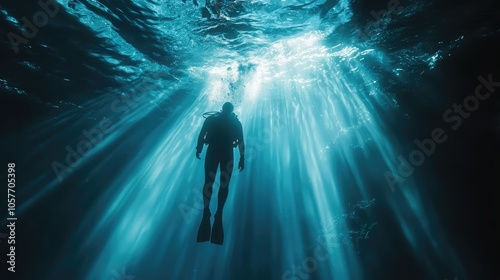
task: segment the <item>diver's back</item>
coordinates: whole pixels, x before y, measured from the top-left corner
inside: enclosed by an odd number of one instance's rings
[[[233,148],[233,141],[235,141],[237,137],[238,120],[233,115],[218,114],[220,115],[209,117],[213,119],[210,120],[211,123],[207,136],[207,141],[209,145],[214,147],[221,148]]]

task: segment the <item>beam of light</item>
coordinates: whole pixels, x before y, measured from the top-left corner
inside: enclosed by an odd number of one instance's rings
[[[339,133],[345,134],[370,124],[370,119],[362,97],[358,96],[341,77],[331,77],[327,76],[335,67],[325,67],[333,56],[344,58],[349,56],[351,52],[347,47],[331,54],[319,43],[322,33],[314,32],[300,37],[281,41],[272,46],[268,52],[258,59],[256,72],[266,78],[259,99],[248,98],[244,102],[247,129],[247,134],[257,136],[254,141],[259,142],[263,147],[256,147],[255,163],[250,166],[252,171],[237,179],[239,187],[247,194],[240,195],[242,201],[234,201],[235,205],[248,204],[244,198],[253,195],[260,188],[265,189],[258,194],[262,198],[242,208],[251,209],[263,208],[262,200],[275,205],[271,220],[282,226],[272,243],[280,244],[283,270],[272,277],[278,279],[285,270],[290,270],[296,264],[301,264],[304,258],[312,255],[310,247],[314,246],[315,238],[333,217],[340,217],[344,213],[345,195],[345,188],[335,177],[335,164],[350,153],[350,145],[358,141],[360,146],[366,140],[353,138],[351,142],[345,141],[335,147],[335,161],[325,156],[325,151]],[[337,244],[339,249],[331,252],[327,261],[318,264],[321,279],[359,279],[362,275],[353,248],[348,244]],[[332,229],[335,236],[348,235],[345,224],[338,224]],[[260,174],[258,179],[245,178],[249,181],[240,181],[247,174]],[[327,242],[339,242],[339,240],[330,240]],[[274,199],[262,199],[269,196]]]
[[[117,128],[88,154],[84,156],[78,168],[88,168],[90,173],[96,170],[108,168],[105,164],[113,155],[106,156],[103,163],[92,168],[85,165],[106,148],[117,144],[141,122],[146,119],[155,106],[171,97],[176,91],[204,81],[198,97],[193,99],[178,117],[142,127],[134,137],[142,137],[141,146],[130,149],[134,156],[125,169],[118,171],[111,184],[106,186],[72,238],[72,244],[78,244],[75,256],[87,255],[91,247],[97,253],[86,279],[110,279],[109,272],[131,265],[142,279],[218,279],[237,278],[242,275],[255,279],[260,277],[277,279],[307,258],[318,244],[318,236],[331,236],[326,242],[333,248],[325,261],[320,261],[314,273],[321,279],[360,279],[364,278],[354,244],[346,242],[352,231],[345,220],[350,203],[372,200],[374,196],[385,198],[376,202],[388,205],[408,243],[417,254],[422,242],[427,242],[438,257],[460,275],[460,265],[436,221],[431,218],[433,211],[414,184],[407,182],[398,195],[393,195],[387,186],[373,183],[386,169],[396,173],[400,145],[388,135],[383,113],[398,106],[380,87],[369,63],[383,63],[385,58],[374,50],[362,50],[342,44],[329,48],[321,45],[326,33],[316,31],[278,41],[262,49],[257,49],[241,60],[226,60],[190,68],[189,72],[194,82],[187,79],[181,82],[152,75],[140,89],[149,96],[135,103],[125,115],[118,114],[113,123]],[[203,121],[202,112],[220,109],[221,103],[231,100],[243,125],[247,144],[247,166],[243,173],[234,173],[224,214],[225,244],[221,247],[210,244],[196,244],[196,233],[202,211],[200,202],[203,179],[203,162],[194,158],[195,139]],[[51,128],[70,121],[81,127],[92,117],[111,115],[109,105],[121,94],[128,95],[126,88],[123,93],[108,93],[84,106],[89,114],[79,117],[79,108],[41,125],[39,131],[43,134],[52,134]],[[55,177],[49,184],[37,189],[35,196],[21,205],[20,212],[26,210],[60,184]],[[50,141],[65,144],[70,133],[77,142],[82,132],[69,130],[39,145],[48,145]],[[436,264],[421,258],[422,265],[437,277]],[[211,208],[214,213],[217,199],[215,187]]]
[[[144,278],[199,279],[224,279],[244,273],[250,277],[267,277],[279,280],[284,273],[310,256],[319,236],[327,234],[335,238],[326,241],[333,248],[325,261],[319,262],[316,272],[319,279],[360,279],[364,277],[354,245],[342,239],[351,233],[344,218],[353,196],[358,201],[371,199],[375,193],[389,190],[373,190],[369,180],[359,171],[363,162],[352,151],[361,151],[361,158],[366,160],[375,158],[370,154],[379,154],[380,160],[369,164],[386,166],[396,170],[394,142],[386,135],[380,112],[397,105],[381,91],[364,64],[358,60],[358,49],[340,45],[330,49],[321,45],[322,32],[311,32],[299,37],[280,41],[263,50],[258,50],[243,63],[238,61],[191,69],[193,77],[202,77],[206,82],[200,94],[177,120],[159,123],[147,134],[128,167],[117,175],[114,181],[88,213],[89,219],[82,222],[79,232],[91,225],[93,229],[87,236],[75,235],[74,241],[82,244],[76,254],[84,254],[88,248],[99,246],[99,252],[86,279],[109,279],[109,272],[131,264]],[[244,172],[234,174],[224,216],[225,243],[223,247],[195,242],[197,228],[201,215],[200,198],[203,181],[203,163],[194,158],[195,139],[203,121],[201,113],[217,109],[227,99],[232,99],[244,127],[247,145],[247,166]],[[389,198],[383,202],[390,205],[409,243],[417,249],[417,237],[427,239],[437,246],[416,190],[408,188],[399,202]],[[217,187],[210,206],[215,211]],[[433,264],[426,264],[431,271]],[[353,180],[344,180],[351,175]]]
[[[274,186],[260,195],[273,197],[280,213],[287,213],[276,218],[275,222],[284,225],[288,230],[274,241],[282,242],[284,267],[301,261],[307,254],[300,247],[309,232],[304,232],[303,228],[316,229],[326,225],[331,216],[340,217],[346,209],[345,205],[349,198],[357,196],[366,201],[376,194],[389,190],[373,189],[387,186],[373,183],[373,175],[361,166],[367,164],[374,167],[374,176],[382,176],[383,170],[378,165],[393,171],[397,170],[398,143],[387,135],[388,128],[384,125],[382,112],[398,105],[389,96],[385,95],[363,59],[356,48],[339,45],[330,50],[320,45],[321,32],[313,32],[294,39],[281,41],[274,45],[258,59],[255,82],[262,90],[259,99],[247,98],[243,104],[246,113],[242,117],[246,122],[248,135],[258,135],[267,128],[270,132],[264,149],[257,155],[258,163],[252,165],[250,174],[259,174],[259,180],[248,178],[241,188],[248,193],[242,197],[252,196],[255,186]],[[422,242],[430,243],[433,253],[439,256],[440,261],[463,273],[459,262],[437,221],[432,218],[433,211],[414,184],[408,182],[401,191],[403,195],[380,202],[389,204],[406,238],[417,255]],[[320,267],[321,279],[361,279],[362,275],[352,248],[344,244],[341,250],[335,251],[329,260],[329,266]],[[423,257],[420,262],[433,276],[438,277],[437,264]],[[337,236],[346,236],[348,228],[333,228]],[[353,180],[344,180],[340,170],[351,173]],[[258,209],[263,206],[258,202],[246,209]],[[353,154],[357,151],[362,151],[362,160]],[[374,53],[375,60],[383,61],[383,57]],[[372,51],[366,51],[360,54],[365,56]],[[260,81],[261,77],[268,78],[265,82]],[[240,205],[245,201],[234,202]]]
[[[392,194],[387,186],[378,182],[386,169],[397,173],[400,144],[387,133],[391,130],[384,123],[384,112],[397,108],[397,102],[380,87],[377,75],[371,71],[373,64],[392,66],[385,57],[374,49],[363,50],[340,43],[332,48],[321,44],[330,31],[326,32],[315,31],[280,40],[268,45],[267,39],[252,38],[254,45],[262,46],[242,56],[223,49],[216,58],[228,56],[225,60],[208,59],[203,67],[195,66],[189,69],[193,81],[149,78],[150,83],[157,86],[143,86],[140,91],[148,93],[148,99],[135,102],[129,113],[112,119],[117,129],[107,135],[67,176],[79,171],[114,170],[105,163],[112,162],[113,154],[104,156],[102,163],[90,168],[91,161],[114,145],[122,145],[125,137],[142,138],[140,147],[129,147],[134,156],[125,169],[116,172],[116,176],[88,211],[70,245],[79,244],[74,255],[85,256],[93,268],[85,274],[87,279],[110,279],[110,272],[131,265],[140,279],[243,279],[242,275],[251,279],[280,279],[284,273],[310,256],[318,242],[317,236],[331,236],[326,242],[334,248],[313,273],[320,279],[360,279],[367,277],[361,269],[355,246],[346,240],[353,234],[346,220],[349,204],[380,198],[376,203],[387,205],[406,240],[421,263],[436,279],[440,276],[437,264],[430,261],[429,255],[435,254],[458,275],[463,274],[460,264],[433,215],[427,199],[411,181],[398,190],[399,194]],[[244,126],[247,143],[247,166],[244,173],[234,173],[224,218],[226,234],[224,247],[195,243],[196,231],[201,215],[200,199],[203,176],[203,162],[194,158],[195,139],[203,120],[200,116],[204,111],[217,110],[228,99],[237,104],[236,111]],[[148,75],[137,68],[167,72],[121,37],[105,14],[117,18],[109,9],[95,1],[87,3],[104,13],[90,12],[85,4],[63,0],[66,10],[109,42],[116,53],[137,62],[140,67],[118,68],[141,77]],[[113,115],[109,106],[119,95],[128,96],[127,89],[123,93],[107,93],[83,106],[41,125],[39,133],[50,136],[68,122],[92,130],[98,117]],[[187,98],[190,103],[178,117],[143,125],[156,106],[171,97],[179,89],[196,91],[201,80],[204,84],[197,98]],[[19,207],[20,213],[31,207],[45,195],[58,187],[60,183],[50,170],[24,189],[37,193]],[[178,25],[185,33],[172,30],[173,21],[158,28],[166,34],[177,33],[175,49],[196,44],[188,34],[193,30],[190,24]],[[77,143],[81,138],[81,131],[70,128],[38,144],[43,148],[51,143]],[[181,16],[170,6],[145,1],[140,4],[164,15],[169,11],[177,24],[198,8],[186,9]],[[421,54],[431,69],[444,54],[439,51],[432,56]],[[347,8],[340,13],[339,21],[348,22],[352,11]],[[119,61],[109,56],[94,54],[115,65]],[[224,37],[210,38],[222,45],[229,43]],[[310,29],[321,27],[317,17],[308,22],[317,21]],[[60,265],[73,264],[70,259],[58,261]],[[215,209],[217,199],[214,194],[210,208]],[[433,249],[421,253],[423,244]],[[41,181],[50,181],[45,186],[37,186]],[[180,0],[171,5],[184,5]],[[88,187],[78,183],[75,188]],[[340,1],[342,7],[350,1]],[[96,250],[96,258],[89,260]],[[87,114],[81,117],[82,108]]]

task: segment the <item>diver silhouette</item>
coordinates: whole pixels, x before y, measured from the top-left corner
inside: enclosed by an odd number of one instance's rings
[[[233,112],[234,106],[229,102],[225,102],[221,112],[206,112],[203,117],[208,116],[205,121],[198,137],[196,152],[196,156],[199,160],[204,144],[208,145],[205,161],[205,180],[203,188],[203,198],[204,206],[203,217],[198,231],[197,242],[204,242],[210,240],[212,243],[222,245],[224,237],[222,222],[222,218],[223,208],[227,198],[228,194],[229,183],[232,175],[234,164],[234,156],[233,149],[239,146],[240,159],[238,164],[238,168],[240,172],[244,169],[244,147],[243,132],[241,123]],[[214,219],[213,229],[211,229],[210,219],[211,213],[209,207],[210,200],[212,195],[213,185],[216,180],[216,174],[220,164],[220,184],[218,194],[218,207]]]

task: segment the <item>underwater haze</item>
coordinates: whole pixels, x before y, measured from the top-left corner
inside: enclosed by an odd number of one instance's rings
[[[180,280],[355,279],[496,279],[498,273],[492,247],[498,221],[494,191],[500,184],[500,97],[500,5],[497,1],[361,0],[123,0],[44,0],[0,2],[0,108],[3,120],[0,154],[3,179],[15,172],[16,185],[2,185],[0,243],[3,279],[98,280]],[[233,103],[245,137],[245,170],[233,172],[223,218],[224,245],[195,242],[203,212],[204,150],[200,161],[194,156],[197,138],[204,121],[203,112],[219,111],[225,101]],[[215,214],[218,186],[216,182],[210,208]],[[8,199],[15,189],[15,204],[7,204]]]

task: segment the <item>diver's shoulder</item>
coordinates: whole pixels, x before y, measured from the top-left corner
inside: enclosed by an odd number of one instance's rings
[[[237,115],[233,113],[232,115],[232,119],[236,122],[240,124],[241,124],[241,123]]]

